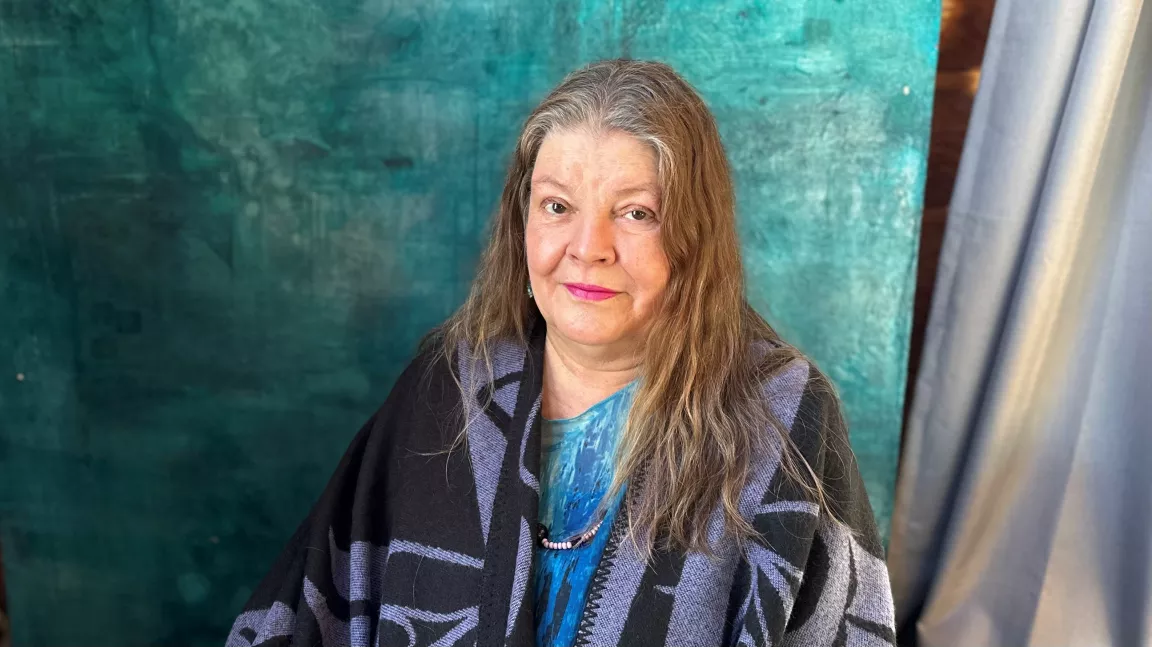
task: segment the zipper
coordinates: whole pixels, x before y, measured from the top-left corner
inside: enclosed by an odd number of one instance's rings
[[[620,505],[613,517],[611,530],[599,563],[590,583],[580,623],[578,627],[573,647],[591,647],[591,640],[594,622],[600,607],[600,601],[605,592],[611,570],[622,540],[623,531],[627,524],[620,517],[625,513],[624,506]]]
[[[644,470],[630,483],[620,495],[616,510],[612,516],[611,530],[599,563],[591,581],[573,647],[594,647],[591,643],[593,628],[600,605],[600,601],[603,597],[608,584],[608,580],[628,526],[626,504],[628,497],[635,496],[644,481]]]

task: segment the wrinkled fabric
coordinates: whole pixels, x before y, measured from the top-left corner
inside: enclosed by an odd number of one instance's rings
[[[1152,473],[1146,467],[1152,452],[1152,119],[1152,7],[1139,0],[1000,0],[997,4],[958,181],[952,201],[920,372],[906,433],[889,560],[902,635],[924,647],[1081,645],[1152,646]]]

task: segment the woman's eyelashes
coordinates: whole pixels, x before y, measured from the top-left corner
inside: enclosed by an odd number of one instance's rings
[[[564,215],[568,210],[567,206],[555,200],[545,200],[542,206],[545,212],[550,215]]]
[[[630,207],[619,212],[619,217],[630,222],[646,224],[658,224],[659,218],[654,211],[646,208],[634,207]],[[571,209],[567,204],[555,199],[547,199],[541,202],[541,208],[545,214],[552,216],[562,216],[570,213]]]

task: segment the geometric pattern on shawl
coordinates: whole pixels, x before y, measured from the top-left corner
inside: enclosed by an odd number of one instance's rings
[[[753,647],[772,645],[776,636],[780,645],[800,647],[895,646],[894,617],[885,563],[860,544],[846,525],[826,519],[812,498],[783,473],[775,459],[757,460],[740,499],[741,513],[752,522],[759,534],[745,545],[742,556],[722,539],[722,516],[718,508],[711,517],[708,536],[721,560],[691,552],[664,570],[643,562],[625,545],[609,560],[605,592],[595,601],[598,608],[585,635],[586,644],[600,646],[665,644],[669,647],[716,644],[719,636],[725,643]],[[793,423],[811,413],[815,395],[811,388],[811,366],[799,359],[779,371],[764,389],[775,418],[793,434],[812,434],[814,429],[797,429]],[[728,597],[714,594],[726,586],[742,593],[734,619]],[[646,625],[634,621],[640,615],[648,618]],[[817,460],[814,469],[824,466]]]
[[[724,545],[721,510],[714,511],[708,531],[720,560],[694,553],[659,554],[647,563],[632,554],[625,541],[606,553],[577,644],[584,645],[731,645],[817,647],[894,646],[892,602],[887,574],[858,472],[840,454],[851,456],[844,430],[833,431],[831,451],[825,451],[819,428],[814,431],[810,366],[799,360],[776,374],[765,387],[767,403],[830,490],[848,504],[836,514],[851,525],[830,522],[803,492],[790,485],[773,458],[755,459],[739,507],[759,533],[741,553]],[[301,638],[313,644],[365,647],[493,644],[531,645],[533,597],[527,594],[534,555],[534,506],[540,486],[528,459],[539,451],[533,430],[540,407],[540,393],[520,394],[526,374],[532,375],[533,389],[539,389],[539,376],[528,365],[522,345],[499,345],[492,359],[494,382],[474,389],[467,438],[467,471],[452,472],[470,480],[475,489],[453,504],[476,510],[465,541],[433,546],[442,536],[387,533],[392,538],[382,545],[356,539],[340,549],[335,530],[324,526],[327,542],[311,532],[306,537],[328,544],[322,547],[294,538],[292,549],[275,569],[268,589],[262,582],[257,609],[249,608],[236,619],[226,646],[287,645]],[[456,368],[463,384],[487,383],[489,372],[461,351]],[[498,489],[508,488],[516,503],[496,502]],[[298,576],[292,589],[292,572],[323,575],[323,582]],[[454,520],[464,514],[464,507],[449,507]],[[464,596],[438,595],[452,590],[469,591]],[[350,455],[365,450],[354,442]]]

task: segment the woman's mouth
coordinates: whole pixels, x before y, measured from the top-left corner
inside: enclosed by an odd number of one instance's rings
[[[609,299],[619,294],[619,292],[595,285],[575,283],[565,283],[564,286],[574,298],[581,300],[594,301],[601,301]]]

